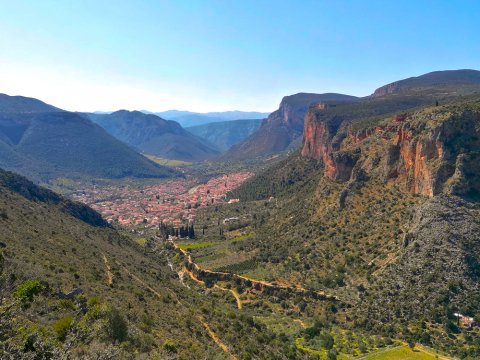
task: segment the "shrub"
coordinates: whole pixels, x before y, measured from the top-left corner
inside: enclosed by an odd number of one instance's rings
[[[117,341],[122,342],[126,340],[128,335],[128,323],[116,308],[110,308],[107,314],[107,332],[112,341]]]
[[[177,351],[177,349],[175,343],[171,340],[166,340],[163,345],[163,348],[168,352],[172,353],[176,353]]]
[[[335,349],[331,349],[327,352],[327,356],[328,360],[336,360],[337,358],[337,353]]]
[[[17,287],[13,294],[13,297],[19,300],[24,304],[27,304],[33,301],[33,296],[39,294],[43,287],[39,280],[28,280]]]
[[[67,310],[75,310],[76,308],[75,304],[72,300],[68,299],[60,299],[59,302],[60,307]]]
[[[53,324],[53,328],[55,332],[57,335],[58,340],[63,341],[64,341],[71,327],[73,321],[72,317],[69,316],[64,318],[60,319]]]

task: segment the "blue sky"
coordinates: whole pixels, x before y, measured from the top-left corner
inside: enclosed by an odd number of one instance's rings
[[[440,69],[480,68],[480,1],[344,1],[340,0],[214,1],[102,1],[78,0],[0,1],[0,92],[15,95],[33,96],[68,110],[84,111],[126,109],[214,111],[235,110],[270,111],[275,109],[283,96],[299,92],[339,92],[362,96],[370,93],[377,87],[392,81]]]

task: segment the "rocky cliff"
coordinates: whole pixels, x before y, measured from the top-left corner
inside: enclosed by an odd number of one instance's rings
[[[339,117],[333,116],[325,117],[318,108],[312,107],[306,116],[302,156],[321,159],[324,165],[324,175],[334,180],[343,181],[350,181],[355,167],[362,169],[365,173],[383,180],[398,182],[406,191],[427,196],[432,196],[441,193],[476,196],[480,193],[479,179],[476,175],[480,148],[480,102],[471,102],[463,104],[429,108],[415,112],[391,116],[359,128],[352,122],[344,121]]]
[[[312,104],[320,103],[327,104],[348,103],[358,101],[357,97],[347,95],[332,93],[319,94],[305,93],[300,93],[284,97],[279,105],[279,109],[270,114],[268,118],[263,121],[259,129],[242,142],[234,146],[222,156],[222,159],[229,160],[240,160],[277,153],[291,148],[299,143],[296,141],[301,139],[304,123],[304,117]]]

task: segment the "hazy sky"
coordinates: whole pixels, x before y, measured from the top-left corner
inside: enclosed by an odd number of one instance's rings
[[[199,111],[245,110],[270,111],[275,109],[283,96],[299,92],[338,92],[365,96],[382,84],[435,70],[466,68],[480,69],[480,1],[422,1],[316,0],[312,1],[262,0],[177,1],[37,0],[0,0],[0,92],[15,95],[32,96],[67,110],[84,111],[126,109],[147,109],[153,111],[176,109]]]

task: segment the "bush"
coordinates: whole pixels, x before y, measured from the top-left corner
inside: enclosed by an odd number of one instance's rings
[[[27,304],[33,301],[33,296],[39,294],[43,287],[39,280],[28,280],[17,287],[13,294],[13,297],[19,300],[24,304]]]
[[[177,349],[175,343],[171,340],[166,340],[163,345],[163,348],[168,352],[172,353],[176,353],[177,351]]]
[[[126,340],[128,335],[128,323],[116,308],[111,308],[107,314],[107,332],[112,341],[117,341],[122,342]]]
[[[330,349],[327,354],[327,356],[328,360],[336,360],[337,358],[337,353],[335,349]]]
[[[61,319],[57,321],[53,324],[53,328],[55,332],[57,335],[58,340],[63,341],[64,341],[71,327],[73,320],[73,318],[69,316]]]

